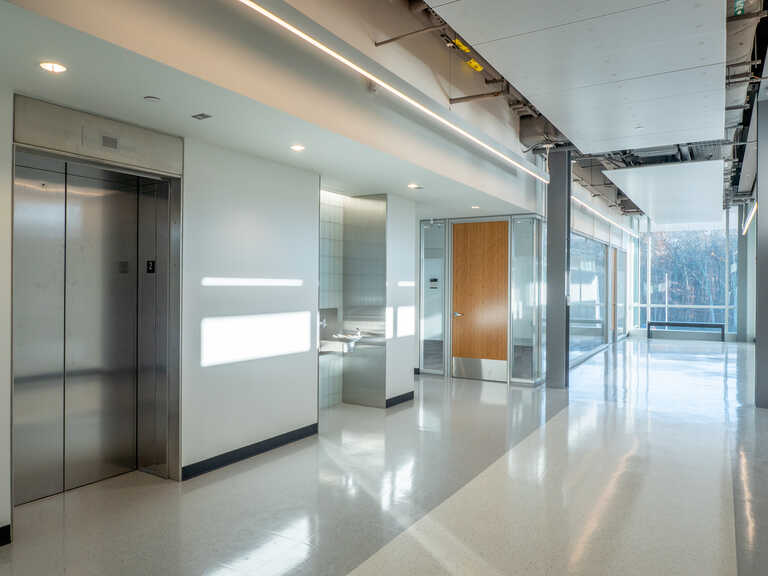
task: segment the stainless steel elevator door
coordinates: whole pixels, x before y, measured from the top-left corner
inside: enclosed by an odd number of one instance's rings
[[[19,504],[60,492],[63,488],[64,348],[64,295],[65,195],[64,161],[33,162],[26,154],[18,153],[15,171],[14,195],[13,268],[13,425],[13,470],[14,504]],[[33,169],[26,165],[34,165],[48,169]]]
[[[137,194],[138,182],[136,177],[68,163],[66,215],[66,245],[65,400],[64,488],[69,489],[131,470],[136,468],[137,292]]]

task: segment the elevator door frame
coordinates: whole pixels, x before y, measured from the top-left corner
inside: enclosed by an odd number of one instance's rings
[[[177,481],[181,481],[181,395],[180,391],[181,299],[182,175],[142,170],[116,162],[104,162],[93,158],[17,143],[13,143],[12,181],[15,189],[17,160],[16,155],[18,150],[35,155],[78,164],[157,181],[168,183],[168,230],[169,244],[168,257],[166,357],[167,361],[167,472],[140,466],[139,425],[139,406],[136,407],[136,458],[135,469]],[[14,369],[12,356],[11,363],[11,434],[15,434],[14,411]],[[15,458],[13,437],[11,443],[11,455],[12,471],[11,478],[12,508],[15,504],[14,473]],[[139,395],[139,371],[137,365],[136,395]],[[138,272],[142,271],[145,262],[138,262]],[[11,351],[14,346],[12,332]]]
[[[446,342],[445,373],[452,377],[486,381],[509,382],[510,368],[510,362],[512,351],[512,339],[511,328],[512,314],[511,297],[512,273],[509,259],[512,253],[512,228],[514,215],[507,216],[450,219],[445,221],[447,225],[446,236],[446,278],[445,282],[446,290],[446,320],[445,324],[446,330],[445,338]],[[506,325],[507,357],[503,375],[491,371],[486,374],[482,361],[479,362],[481,370],[480,376],[456,375],[454,371],[453,344],[454,298],[454,239],[453,228],[454,224],[469,223],[480,223],[483,222],[507,222],[507,268]]]

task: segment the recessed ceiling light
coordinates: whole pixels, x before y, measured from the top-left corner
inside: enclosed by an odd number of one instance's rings
[[[57,74],[64,73],[67,69],[67,67],[61,64],[56,62],[47,61],[40,63],[40,67],[45,70],[52,73]]]
[[[305,150],[306,149],[304,145],[299,144],[295,144],[291,146],[290,145],[290,149],[295,152],[301,152]]]
[[[410,189],[413,190],[422,189],[423,187],[416,183],[410,183],[406,186]]]
[[[151,95],[147,95],[143,97],[144,101],[152,103],[160,102],[161,100],[159,97]]]
[[[192,115],[192,119],[193,118],[197,120],[205,120],[211,118],[212,116],[208,114],[204,113],[200,113]]]
[[[480,206],[474,205],[470,207],[474,210],[480,209]]]

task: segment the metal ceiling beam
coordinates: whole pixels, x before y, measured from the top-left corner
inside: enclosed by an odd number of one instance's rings
[[[451,105],[455,104],[464,103],[470,102],[478,100],[498,97],[504,94],[504,90],[500,90],[488,93],[471,95],[448,99]]]
[[[448,26],[445,24],[435,25],[426,27],[421,29],[409,32],[390,38],[380,41],[374,43],[376,47],[378,47],[402,40],[411,37],[434,31],[443,29]]]

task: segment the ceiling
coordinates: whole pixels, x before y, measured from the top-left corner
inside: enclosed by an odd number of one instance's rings
[[[668,226],[694,224],[720,224],[723,220],[722,197],[724,162],[720,160],[680,163],[671,163],[604,171],[605,175],[659,226]]]
[[[283,112],[7,3],[0,0],[0,89],[8,87],[22,94],[176,135],[201,139],[220,146],[302,168],[321,174],[322,187],[332,191],[349,195],[362,194],[395,193],[415,200],[421,217],[481,216],[519,211],[514,205]],[[69,69],[65,74],[54,76],[42,71],[37,64],[44,59],[53,59],[66,63]],[[203,121],[193,120],[191,114],[208,112],[214,117]],[[306,151],[297,154],[288,148],[295,143],[306,145]],[[158,96],[161,102],[148,103],[143,100],[144,95]],[[424,188],[410,191],[406,185],[413,182]]]
[[[428,0],[429,4],[585,154],[725,138],[725,2],[717,0],[586,0],[565,2],[557,0]]]

